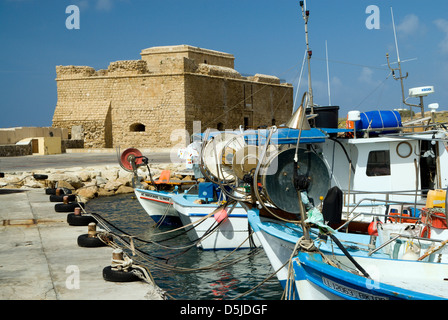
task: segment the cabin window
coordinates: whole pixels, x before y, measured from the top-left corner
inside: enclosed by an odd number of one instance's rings
[[[390,154],[389,150],[383,150],[379,151],[372,151],[369,153],[366,172],[366,176],[386,176],[391,174],[390,165]]]
[[[146,128],[145,129],[145,125],[140,123],[135,123],[130,126],[130,131],[133,132],[144,132]]]

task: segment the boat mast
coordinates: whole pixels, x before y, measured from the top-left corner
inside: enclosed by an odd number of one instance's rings
[[[329,68],[328,61],[328,55],[327,40],[325,41],[326,53],[326,57],[327,75],[327,88],[328,92],[329,106],[331,106],[331,99],[330,82]]]
[[[403,79],[405,79],[408,77],[408,73],[406,71],[406,76],[403,76],[402,73],[401,66],[401,62],[399,54],[398,44],[395,25],[394,20],[393,10],[391,6],[391,12],[393,28],[394,35],[395,41],[395,45],[397,54],[397,58],[398,68],[394,70],[390,65],[389,59],[389,55],[388,53],[386,54],[387,62],[389,68],[392,72],[393,78],[396,80],[400,80],[401,85],[402,97],[402,103],[410,107],[410,119],[412,120],[413,116],[412,115],[412,107],[420,107],[421,109],[421,116],[423,119],[424,115],[424,108],[423,99],[424,98],[420,97],[420,105],[411,104],[407,103],[405,96],[404,89]],[[396,77],[395,72],[397,70],[399,71],[399,77]]]
[[[306,3],[303,2],[305,1],[300,1],[300,4],[302,12],[302,16],[305,22],[305,36],[307,52],[308,75],[308,92],[309,94],[308,105],[311,109],[311,110],[310,114],[314,114],[313,91],[312,93],[311,71],[311,66],[310,59],[311,61],[312,52],[309,46],[308,25],[309,14],[309,10],[306,10]]]

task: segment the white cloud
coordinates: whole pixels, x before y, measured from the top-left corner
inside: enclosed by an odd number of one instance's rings
[[[358,78],[359,81],[361,82],[370,84],[374,82],[372,77],[373,75],[373,70],[367,67],[363,67],[361,71],[361,73],[359,77]]]
[[[434,23],[438,28],[441,32],[442,31],[445,35],[444,39],[440,42],[439,43],[439,47],[443,53],[448,54],[448,21],[444,19],[437,19],[439,20],[435,20]]]
[[[333,76],[331,79],[331,86],[336,88],[340,88],[344,85],[343,84],[340,78],[336,76]]]
[[[417,15],[413,14],[407,14],[403,19],[401,23],[397,25],[397,31],[400,35],[405,36],[418,35],[422,35],[426,33],[426,26],[422,23],[421,22]]]
[[[111,0],[98,0],[96,6],[97,9],[103,11],[107,11],[111,9],[113,5],[113,1]]]

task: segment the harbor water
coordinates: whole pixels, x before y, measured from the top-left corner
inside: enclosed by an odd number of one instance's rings
[[[268,280],[264,282],[274,272],[267,257],[262,249],[252,251],[248,249],[234,251],[228,250],[203,250],[194,246],[188,246],[190,243],[188,237],[181,231],[154,238],[154,234],[171,230],[170,228],[157,228],[155,224],[142,208],[133,194],[126,194],[109,197],[103,197],[92,200],[87,203],[87,212],[95,212],[111,223],[120,231],[145,240],[157,240],[156,244],[134,240],[135,246],[150,257],[151,262],[145,263],[152,275],[156,284],[168,294],[171,299],[196,300],[210,300],[217,299],[228,300],[236,298],[243,300],[281,300],[282,289],[275,275]],[[240,296],[261,283],[265,283],[248,294]],[[178,268],[184,268],[181,273]],[[162,242],[158,240],[167,240]]]

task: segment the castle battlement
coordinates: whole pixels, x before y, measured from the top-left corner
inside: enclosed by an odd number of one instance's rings
[[[164,74],[195,73],[211,76],[226,77],[236,79],[240,79],[257,82],[265,82],[273,84],[280,84],[280,79],[274,76],[257,74],[253,76],[243,77],[238,71],[234,69],[234,56],[230,54],[212,50],[199,48],[186,45],[172,46],[154,47],[145,49],[141,51],[142,60],[126,60],[111,62],[107,69],[96,70],[88,66],[56,66],[57,80],[72,79],[79,79],[89,77],[104,77],[154,75]]]

